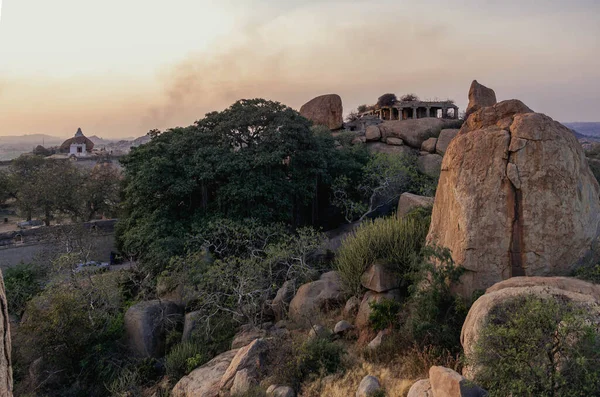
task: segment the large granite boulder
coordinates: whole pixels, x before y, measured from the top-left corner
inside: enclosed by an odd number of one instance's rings
[[[2,272],[0,272],[0,396],[12,397],[13,393],[12,365],[11,352],[11,335],[9,321],[8,306]]]
[[[429,379],[423,379],[414,383],[411,387],[408,392],[407,397],[434,397]]]
[[[589,259],[592,243],[599,236],[600,216],[600,188],[589,168],[580,144],[568,128],[542,114],[535,113],[518,100],[509,100],[480,110],[472,114],[452,141],[444,157],[427,243],[450,248],[454,262],[467,269],[457,292],[467,295],[514,276],[544,276],[569,274],[579,264]]]
[[[303,105],[300,110],[300,114],[310,120],[317,125],[323,125],[327,127],[331,130],[337,130],[343,128],[343,111],[342,100],[340,96],[335,94],[329,94],[317,97]]]
[[[365,271],[361,277],[361,282],[362,286],[369,290],[379,293],[399,288],[400,286],[400,282],[399,278],[387,264],[380,261],[376,261]]]
[[[475,80],[474,80],[471,85],[468,96],[469,96],[469,103],[465,114],[465,118],[467,118],[473,113],[483,108],[495,105],[497,102],[495,91],[491,89],[480,84]]]
[[[257,378],[258,372],[264,364],[264,355],[267,348],[267,343],[262,339],[256,339],[248,345],[238,350],[235,356],[232,360],[229,366],[223,375],[220,382],[220,390],[229,390],[232,386],[236,375],[239,371],[246,370],[246,376],[253,379]]]
[[[418,158],[417,163],[418,169],[424,174],[435,178],[439,177],[441,172],[442,162],[442,156],[435,154],[426,154]]]
[[[488,316],[494,309],[512,299],[522,296],[534,295],[541,298],[554,299],[560,302],[568,302],[583,308],[600,322],[600,286],[578,279],[562,277],[515,277],[498,283],[487,289],[486,293],[479,298],[471,307],[463,325],[461,336],[461,343],[467,356],[472,353],[483,328],[487,323]],[[468,369],[465,374],[472,372]]]
[[[312,323],[316,315],[320,312],[325,311],[343,304],[345,299],[342,280],[337,272],[333,271],[322,275],[319,280],[302,285],[298,290],[295,296],[290,303],[289,312],[289,318],[299,324],[307,325]]]
[[[153,357],[158,358],[163,356],[165,352],[165,341],[167,332],[175,327],[183,321],[183,309],[177,304],[173,302],[157,300],[144,301],[130,307],[127,311],[124,318],[125,331],[129,342],[130,347],[135,354],[142,357]]]
[[[266,393],[267,397],[295,397],[296,395],[294,391],[291,387],[278,385],[271,385],[266,391]]]
[[[367,141],[379,141],[381,138],[381,132],[378,126],[368,126],[366,129],[365,136]]]
[[[203,317],[201,311],[191,312],[186,314],[184,318],[184,325],[182,337],[182,341],[188,341],[192,339],[195,333],[201,332],[201,330],[205,325]]]
[[[372,376],[365,376],[361,381],[357,390],[355,394],[356,397],[369,397],[376,393],[377,391],[381,390],[381,385],[379,381],[376,377]]]
[[[402,218],[416,208],[429,208],[433,207],[434,201],[434,197],[429,197],[421,196],[410,193],[403,193],[400,197],[398,204],[397,215],[398,219]]]
[[[409,147],[404,145],[387,144],[382,142],[367,142],[367,150],[372,154],[380,153],[396,155],[415,155],[417,152]]]
[[[444,155],[450,143],[456,136],[460,130],[458,129],[443,129],[440,133],[436,143],[436,153],[442,156]]]
[[[430,368],[429,375],[429,379],[431,386],[433,397],[487,397],[488,393],[453,370],[439,366],[434,366]]]
[[[293,280],[287,280],[277,292],[276,296],[271,303],[271,307],[275,316],[275,321],[280,321],[286,317],[288,307],[291,300],[293,299],[295,290],[295,284]]]
[[[440,131],[450,122],[446,120],[435,118],[424,118],[420,119],[398,120],[386,121],[378,126],[381,132],[382,138],[387,139],[388,137],[401,138],[404,144],[416,149],[421,149],[423,142],[430,138],[438,138]]]
[[[196,369],[189,374],[178,381],[171,393],[171,397],[215,397],[219,396],[221,379],[230,365],[233,359],[237,355],[238,350],[232,350],[219,355],[207,363]]]
[[[420,150],[426,152],[431,153],[435,153],[436,150],[437,138],[430,138],[426,140],[425,140],[421,146]]]

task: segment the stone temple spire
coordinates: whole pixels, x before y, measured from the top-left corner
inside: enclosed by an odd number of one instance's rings
[[[75,137],[79,137],[84,136],[82,131],[81,128],[78,128],[77,133],[76,131]]]

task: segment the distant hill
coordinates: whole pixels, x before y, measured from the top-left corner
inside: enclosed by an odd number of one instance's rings
[[[41,145],[48,147],[50,147],[59,145],[66,139],[61,137],[52,136],[44,134],[29,134],[31,135],[13,136],[0,136],[0,160],[11,160],[20,156],[21,154],[31,152],[36,146]]]
[[[573,130],[577,133],[576,135],[579,139],[587,137],[593,137],[600,138],[600,122],[574,122],[572,123],[563,123],[564,125]],[[578,135],[584,135],[582,137]]]
[[[45,134],[28,134],[30,135],[12,136],[0,136],[0,145],[17,145],[21,146],[24,145],[35,146],[44,144],[45,146],[49,146],[60,145],[67,138],[47,135]]]

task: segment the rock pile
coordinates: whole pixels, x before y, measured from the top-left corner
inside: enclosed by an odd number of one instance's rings
[[[355,326],[362,330],[367,328],[369,324],[369,318],[371,311],[370,305],[374,302],[380,302],[385,299],[392,300],[400,300],[400,293],[399,289],[400,285],[398,278],[387,264],[382,262],[374,262],[361,277],[362,286],[368,289],[362,300],[355,321]]]

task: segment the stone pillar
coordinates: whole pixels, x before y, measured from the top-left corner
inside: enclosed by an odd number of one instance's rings
[[[427,107],[426,113],[426,117],[429,118],[431,117],[431,107]]]
[[[458,119],[459,117],[459,109],[458,107],[454,107],[454,119]]]
[[[447,113],[448,109],[447,107],[443,107],[442,110],[442,118],[445,119],[447,118]]]
[[[403,120],[403,110],[404,110],[403,108],[399,108],[398,111],[399,113],[398,120]]]
[[[417,119],[417,108],[415,107],[411,108],[413,109],[413,119]]]

